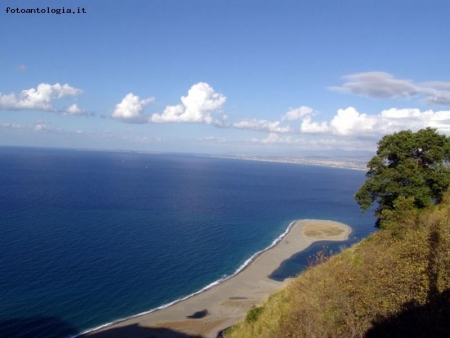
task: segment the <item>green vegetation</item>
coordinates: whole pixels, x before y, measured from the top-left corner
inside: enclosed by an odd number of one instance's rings
[[[378,207],[376,211],[382,231],[373,234],[361,242],[333,257],[327,257],[324,252],[319,253],[309,268],[289,284],[286,288],[275,294],[261,307],[252,309],[245,320],[225,332],[226,338],[283,337],[287,338],[306,337],[450,337],[450,189],[450,171],[447,163],[450,152],[449,138],[438,134],[434,129],[427,128],[416,133],[405,131],[385,136],[379,143],[377,155],[368,164],[367,180],[355,196],[362,209],[366,209],[377,201]]]
[[[412,198],[411,203],[417,208],[424,208],[435,202],[439,202],[450,184],[450,169],[447,164],[450,157],[450,138],[437,133],[435,129],[427,128],[414,133],[408,130],[384,136],[379,142],[377,153],[368,164],[367,180],[355,195],[355,199],[363,211],[367,210],[373,203],[378,204],[374,214],[382,221],[384,210],[393,210],[399,197]],[[382,226],[382,222],[377,223]]]
[[[398,227],[373,234],[358,244],[330,258],[326,257],[324,253],[318,255],[314,264],[285,288],[271,297],[261,310],[252,310],[245,321],[230,329],[226,334],[226,338],[281,337],[429,337],[450,336],[450,238],[450,195],[443,198],[446,200],[437,207],[431,207],[424,212],[408,208],[397,218],[404,219],[406,223],[399,223]]]
[[[265,309],[262,307],[256,307],[254,306],[247,314],[245,321],[250,324],[251,323],[255,322],[263,311]]]

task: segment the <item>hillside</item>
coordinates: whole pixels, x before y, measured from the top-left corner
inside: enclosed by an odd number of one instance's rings
[[[447,191],[442,203],[424,210],[411,209],[411,200],[401,199],[394,211],[384,215],[384,229],[350,248],[330,258],[323,253],[318,254],[310,268],[296,278],[283,290],[271,296],[265,304],[250,311],[243,322],[227,330],[224,334],[227,338],[282,337],[442,337],[450,337],[450,239],[450,195]]]

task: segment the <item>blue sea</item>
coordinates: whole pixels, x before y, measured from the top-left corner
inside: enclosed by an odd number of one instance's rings
[[[75,336],[90,329],[160,307],[192,294],[232,275],[254,254],[266,248],[284,233],[291,222],[297,219],[324,219],[340,221],[354,228],[347,245],[362,239],[375,230],[373,215],[362,215],[352,196],[365,179],[362,171],[293,164],[263,162],[182,155],[16,148],[0,148],[0,337],[66,337]],[[280,280],[304,270],[309,258],[326,243],[317,243],[276,270],[271,277]],[[336,252],[342,243],[327,245]]]

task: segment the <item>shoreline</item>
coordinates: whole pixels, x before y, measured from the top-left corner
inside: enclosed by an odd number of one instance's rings
[[[352,229],[345,224],[333,221],[308,219],[294,221],[289,224],[286,230],[267,247],[255,253],[248,259],[231,275],[213,282],[194,293],[145,312],[96,327],[80,334],[75,337],[89,337],[100,338],[129,336],[144,337],[150,334],[155,337],[166,337],[176,334],[194,334],[209,337],[216,337],[217,333],[243,319],[252,306],[258,305],[264,301],[273,293],[281,289],[289,282],[289,278],[281,282],[273,280],[267,277],[284,261],[307,248],[316,241],[346,241]]]
[[[228,159],[250,161],[277,163],[295,164],[302,165],[316,166],[339,169],[344,169],[362,171],[367,171],[366,162],[362,163],[346,162],[342,160],[313,160],[306,158],[268,158],[253,156],[239,156],[201,155],[194,155],[197,156],[212,158]]]

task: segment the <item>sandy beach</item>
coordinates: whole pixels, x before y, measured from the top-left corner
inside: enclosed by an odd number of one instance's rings
[[[295,254],[305,249],[314,242],[323,240],[334,241],[346,240],[352,229],[344,224],[332,221],[318,220],[300,220],[295,222],[286,236],[273,247],[260,255],[246,268],[237,275],[206,291],[164,309],[147,314],[125,320],[99,330],[90,332],[82,337],[106,338],[127,337],[145,338],[154,337],[172,337],[176,338],[201,337],[217,337],[218,332],[245,318],[246,314],[251,307],[263,303],[271,294],[284,287],[289,282],[288,278],[282,282],[274,280],[269,277],[283,262]]]

